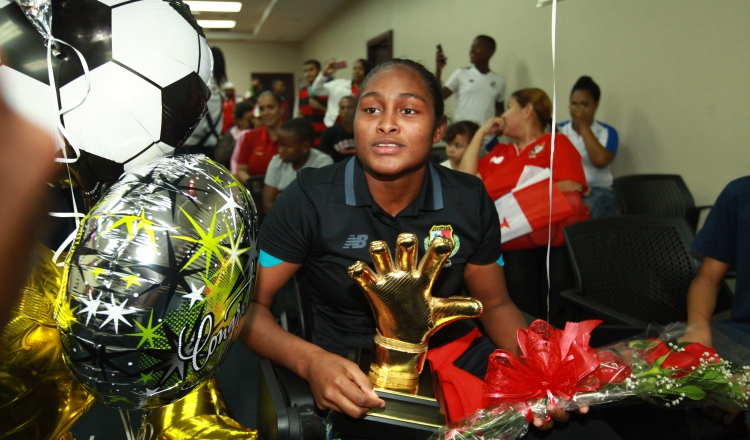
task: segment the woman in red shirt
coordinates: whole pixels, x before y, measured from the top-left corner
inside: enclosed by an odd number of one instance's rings
[[[259,117],[262,127],[242,132],[239,137],[235,148],[239,150],[236,176],[243,184],[252,176],[265,174],[272,157],[278,153],[277,133],[284,116],[280,99],[270,91],[265,91],[258,97],[257,106],[260,113]]]
[[[510,98],[507,109],[500,117],[492,117],[479,129],[469,145],[459,167],[460,171],[478,175],[482,180],[491,198],[495,200],[513,190],[526,166],[550,168],[552,134],[546,132],[552,125],[552,103],[544,91],[534,88],[518,90]],[[536,317],[547,317],[546,246],[537,248],[503,252],[507,287],[512,299],[520,309]],[[555,149],[552,179],[563,192],[586,192],[587,185],[580,155],[566,136],[556,133],[555,138]],[[550,288],[549,317],[553,324],[561,326],[562,322],[559,312],[559,291],[574,287],[573,273],[564,245],[550,250]],[[512,143],[502,143],[495,145],[491,152],[479,159],[479,153],[482,140],[485,135],[504,135],[517,141]]]

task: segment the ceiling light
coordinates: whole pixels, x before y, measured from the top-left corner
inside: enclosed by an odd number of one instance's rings
[[[212,29],[217,29],[221,28],[228,29],[234,28],[236,25],[236,21],[232,20],[197,20],[198,24],[203,28]]]
[[[238,12],[241,10],[242,4],[238,2],[210,1],[184,1],[190,7],[191,11],[214,12]]]

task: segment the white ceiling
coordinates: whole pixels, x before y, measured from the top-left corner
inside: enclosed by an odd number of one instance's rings
[[[208,19],[237,20],[237,26],[230,30],[221,30],[205,29],[207,37],[212,41],[223,40],[273,41],[278,42],[297,42],[302,40],[311,33],[314,29],[343,5],[352,0],[239,0],[243,5],[241,11],[237,13],[215,13],[203,12],[194,14],[197,19]]]

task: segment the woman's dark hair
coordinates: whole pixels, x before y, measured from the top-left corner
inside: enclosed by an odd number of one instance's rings
[[[601,93],[599,86],[595,83],[591,77],[587,76],[581,76],[574,85],[571,91],[571,96],[576,90],[581,90],[588,91],[592,98],[594,102],[598,103],[600,99]]]
[[[445,118],[444,113],[444,103],[442,95],[442,85],[432,72],[428,70],[421,64],[412,60],[395,58],[388,61],[383,62],[372,68],[363,81],[360,89],[359,100],[363,94],[362,92],[366,89],[367,84],[371,78],[380,72],[392,68],[405,68],[417,73],[431,97],[433,101],[435,121],[435,128]]]
[[[359,59],[354,62],[358,62],[361,63],[365,72],[366,77],[373,68],[374,67],[372,63],[367,60],[363,59]]]
[[[222,51],[217,47],[211,47],[212,54],[214,63],[213,64],[213,75],[218,85],[222,86],[221,85],[227,81],[226,68],[225,59]]]
[[[234,115],[235,120],[240,120],[247,112],[252,112],[255,105],[253,102],[245,101],[241,101],[236,104],[234,108],[233,117]]]
[[[536,88],[528,88],[516,91],[510,96],[518,103],[520,107],[524,108],[530,103],[532,106],[539,122],[544,130],[550,127],[552,122],[552,103],[548,96],[543,90]]]
[[[258,96],[258,101],[259,101],[261,97],[267,96],[271,96],[276,102],[280,107],[282,105],[280,97],[270,90],[266,90],[268,91],[264,91],[259,95]]]
[[[446,130],[444,135],[443,140],[449,143],[452,142],[457,135],[464,135],[470,142],[480,127],[476,123],[475,122],[463,120],[449,125]]]

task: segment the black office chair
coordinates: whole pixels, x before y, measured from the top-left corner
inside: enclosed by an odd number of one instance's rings
[[[694,234],[697,229],[701,211],[712,206],[696,206],[693,198],[682,177],[678,175],[654,174],[638,175],[624,176],[614,179],[613,190],[617,197],[620,212],[624,215],[647,215],[660,217],[679,218],[685,219]]]
[[[697,271],[699,263],[691,254],[689,246],[693,236],[686,222],[681,219],[663,218],[644,216],[625,216],[585,221],[566,227],[564,232],[576,279],[576,289],[562,292],[561,296],[566,303],[566,317],[573,320],[590,319],[603,319],[605,324],[617,326],[623,335],[629,328],[645,329],[648,323],[666,324],[678,321],[685,321],[687,317],[687,294],[689,286]],[[723,283],[717,303],[716,313],[731,307],[731,294],[727,286]],[[638,332],[629,330],[634,335]]]

